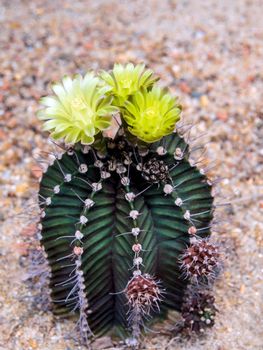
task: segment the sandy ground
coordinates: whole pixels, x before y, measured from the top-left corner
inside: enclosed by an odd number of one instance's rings
[[[71,337],[74,324],[72,320],[61,320],[54,318],[51,312],[41,311],[34,302],[34,291],[28,289],[23,281],[26,272],[24,265],[32,234],[28,226],[28,219],[20,214],[36,187],[32,183],[40,174],[33,157],[46,147],[47,141],[35,116],[39,97],[47,93],[49,81],[59,79],[66,73],[84,72],[89,69],[110,68],[114,62],[145,62],[160,75],[163,83],[179,96],[184,108],[184,116],[197,124],[197,133],[207,132],[208,147],[208,157],[219,161],[213,173],[224,178],[220,189],[232,202],[232,206],[224,212],[229,222],[222,224],[215,237],[221,240],[227,255],[224,273],[217,286],[216,299],[219,310],[216,326],[201,340],[189,340],[172,339],[159,334],[144,338],[142,349],[263,350],[263,288],[262,283],[263,231],[263,144],[262,65],[263,49],[262,0],[156,1],[101,1],[50,1],[0,0],[0,193],[1,197],[0,208],[1,233],[0,238],[0,350],[64,350],[83,349]],[[92,349],[120,349],[107,337],[96,341]]]

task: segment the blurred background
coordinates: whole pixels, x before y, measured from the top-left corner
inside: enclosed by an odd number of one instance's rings
[[[25,260],[35,228],[21,213],[37,187],[33,184],[41,175],[41,169],[35,162],[36,154],[48,149],[47,136],[41,130],[41,124],[35,117],[39,98],[49,92],[50,81],[59,80],[65,74],[84,73],[90,69],[110,69],[114,62],[144,62],[160,76],[163,85],[167,85],[174,94],[178,95],[183,107],[184,118],[197,124],[196,134],[207,132],[207,158],[219,160],[212,175],[224,177],[220,190],[232,203],[225,212],[228,222],[223,224],[214,236],[223,242],[227,253],[224,273],[217,286],[216,300],[219,311],[216,325],[203,339],[179,342],[157,334],[144,338],[142,348],[147,349],[263,350],[262,314],[263,310],[262,262],[263,252],[263,70],[263,47],[262,0],[161,0],[129,0],[62,1],[58,0],[0,0],[0,223],[0,350],[54,349],[59,350],[83,349],[70,336],[74,325],[71,320],[56,320],[50,312],[42,312],[32,302],[33,294],[23,282]],[[95,341],[94,349],[117,349],[109,337]]]

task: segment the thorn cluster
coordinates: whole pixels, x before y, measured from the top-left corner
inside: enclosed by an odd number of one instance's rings
[[[185,251],[181,259],[181,265],[182,269],[186,272],[187,276],[195,278],[206,276],[207,277],[213,277],[217,266],[218,268],[220,255],[218,247],[207,240],[203,240],[199,239],[192,243]]]
[[[162,292],[154,278],[147,274],[143,274],[145,275],[140,275],[133,278],[128,284],[126,289],[126,293],[128,300],[129,305],[133,308],[140,309],[141,313],[145,315],[149,314],[151,309],[158,306]]]
[[[156,158],[151,158],[151,159],[147,161],[142,165],[141,169],[141,173],[144,179],[149,182],[153,183],[166,182],[169,178],[169,170],[168,166],[163,160],[159,160]]]
[[[217,310],[215,306],[215,301],[214,297],[210,294],[204,291],[200,291],[190,296],[188,294],[182,306],[183,329],[188,332],[194,332],[198,333],[200,332],[204,332],[206,328],[210,328],[214,325],[214,321],[216,314]]]

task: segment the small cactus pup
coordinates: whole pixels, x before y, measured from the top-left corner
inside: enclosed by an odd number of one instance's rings
[[[191,291],[185,295],[184,302],[182,306],[182,317],[183,321],[182,326],[183,332],[188,335],[192,332],[199,334],[204,332],[206,328],[211,328],[214,324],[214,320],[216,315],[217,309],[215,305],[215,299],[210,291],[198,290],[194,293]]]
[[[86,343],[93,336],[99,336],[108,332],[125,337],[128,345],[136,347],[139,343],[140,333],[145,330],[149,319],[163,318],[169,310],[184,311],[185,294],[191,284],[196,284],[201,278],[203,286],[210,276],[215,275],[218,264],[218,251],[209,241],[214,209],[211,183],[190,159],[190,148],[175,126],[180,119],[181,109],[178,100],[165,89],[158,87],[156,75],[142,64],[136,66],[130,63],[126,65],[116,64],[110,72],[103,71],[96,75],[91,71],[84,76],[64,77],[61,83],[52,84],[54,95],[42,98],[41,103],[44,107],[38,113],[39,118],[44,121],[44,130],[49,131],[53,140],[64,151],[56,153],[52,162],[44,173],[40,183],[39,196],[41,234],[40,241],[50,268],[49,281],[53,310],[56,315],[66,316],[76,312],[79,318],[77,326]]]

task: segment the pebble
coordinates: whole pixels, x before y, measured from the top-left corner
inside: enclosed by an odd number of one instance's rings
[[[184,82],[180,82],[179,85],[180,90],[184,93],[189,94],[191,93],[191,87],[187,84],[189,83],[182,81]]]
[[[28,194],[29,188],[29,187],[28,183],[22,183],[17,185],[16,186],[15,191],[15,195],[18,197],[22,197],[26,198]]]
[[[218,112],[216,115],[217,119],[219,119],[221,121],[226,121],[228,120],[228,116],[227,112],[221,111],[223,112]]]
[[[202,95],[200,98],[200,106],[203,108],[207,107],[209,103],[209,100],[207,96],[206,95]]]

